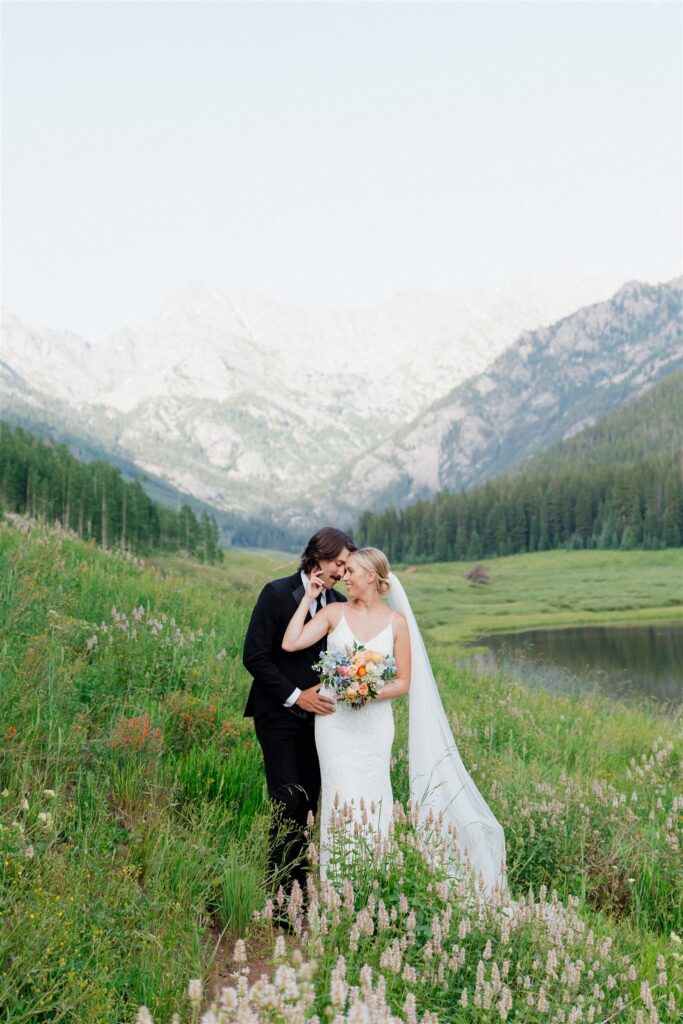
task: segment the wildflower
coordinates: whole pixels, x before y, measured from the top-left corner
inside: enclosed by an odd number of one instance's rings
[[[401,977],[403,978],[403,980],[409,984],[415,984],[417,980],[417,971],[410,965],[407,962],[404,966]]]
[[[348,991],[348,986],[345,980],[347,967],[345,958],[341,955],[332,971],[330,981],[330,998],[333,1005],[340,1009],[344,1006]]]
[[[153,1024],[153,1019],[150,1012],[146,1006],[141,1006],[138,1011],[136,1018],[136,1024]]]
[[[238,939],[235,944],[233,955],[233,961],[239,965],[243,965],[247,961],[246,947],[243,939]]]
[[[29,810],[29,802],[27,798],[23,798],[20,805],[21,810],[25,810],[23,811]]]
[[[195,1008],[198,1008],[201,1002],[203,990],[202,979],[190,979],[188,986],[188,997]]]
[[[403,1011],[406,1017],[406,1024],[417,1024],[417,1010],[416,999],[414,993],[408,993],[405,1000]]]
[[[43,791],[43,795],[49,798],[54,798],[56,794],[54,790],[50,789],[44,789]]]
[[[129,719],[121,718],[117,725],[117,730],[111,742],[112,749],[125,748],[137,751],[145,749],[156,750],[163,748],[164,742],[160,728],[152,727],[150,716],[145,714],[141,716],[134,716]]]

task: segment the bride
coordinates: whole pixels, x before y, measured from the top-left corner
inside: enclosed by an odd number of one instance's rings
[[[390,777],[390,763],[394,729],[391,701],[409,692],[409,764],[411,801],[419,804],[422,821],[430,814],[440,817],[444,831],[454,825],[459,854],[486,890],[505,889],[505,844],[503,831],[463,765],[444,711],[421,635],[402,584],[390,570],[385,554],[374,547],[355,550],[347,561],[345,577],[349,601],[327,604],[307,623],[307,611],[324,588],[318,572],[311,573],[304,596],[284,635],[282,646],[287,652],[308,648],[327,636],[328,650],[344,650],[355,643],[384,655],[393,654],[398,675],[373,699],[358,710],[340,702],[333,714],[315,716],[315,738],[321,773],[321,874],[324,878],[329,857],[328,839],[330,820],[336,803],[349,806],[356,817],[360,817],[362,804],[373,828],[385,835],[392,817],[393,799]],[[388,594],[389,608],[381,599]]]

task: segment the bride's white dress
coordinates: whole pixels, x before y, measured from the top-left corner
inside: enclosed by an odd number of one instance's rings
[[[320,876],[325,879],[330,856],[329,839],[330,816],[334,813],[336,797],[340,809],[348,805],[357,821],[362,819],[361,801],[364,805],[372,828],[385,835],[392,817],[393,799],[390,775],[391,748],[394,736],[394,723],[391,700],[371,701],[361,708],[353,708],[339,702],[333,714],[315,716],[315,739],[321,771],[320,848]],[[328,650],[344,650],[358,640],[354,635],[343,613],[339,622],[327,637]],[[385,655],[393,654],[393,629],[390,621],[383,630],[361,644],[368,650],[378,651]],[[322,687],[321,693],[334,694]]]
[[[439,694],[425,646],[403,586],[394,574],[390,573],[389,607],[405,616],[410,636],[411,656],[408,744],[411,801],[422,821],[437,821],[476,880],[488,894],[507,894],[505,833],[463,764]],[[388,830],[393,810],[390,765],[394,726],[391,700],[372,701],[358,710],[339,703],[334,714],[315,717],[315,736],[321,771],[321,877],[325,879],[330,861],[330,821],[337,795],[339,808],[349,805],[352,821],[363,821],[362,801],[372,829],[383,836]],[[328,650],[344,650],[356,640],[343,613],[338,624],[328,636]],[[364,647],[393,655],[393,630],[391,622],[381,632],[363,643]]]

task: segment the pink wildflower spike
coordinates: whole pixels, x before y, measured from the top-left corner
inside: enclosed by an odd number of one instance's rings
[[[408,993],[404,1003],[403,1010],[406,1020],[406,1024],[417,1024],[417,1007],[415,993]]]

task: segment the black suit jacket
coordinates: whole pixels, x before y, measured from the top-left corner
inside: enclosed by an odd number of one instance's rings
[[[243,664],[254,679],[244,713],[245,717],[256,717],[277,706],[287,713],[284,703],[296,688],[307,689],[321,680],[312,667],[326,646],[325,637],[312,647],[294,652],[285,652],[281,646],[284,633],[304,594],[301,574],[298,572],[292,576],[270,582],[263,589],[254,608],[245,638]],[[326,602],[346,601],[345,597],[331,589],[326,589]],[[299,707],[294,707],[289,711],[303,717],[313,717]]]

